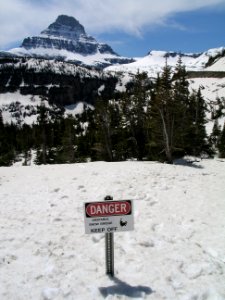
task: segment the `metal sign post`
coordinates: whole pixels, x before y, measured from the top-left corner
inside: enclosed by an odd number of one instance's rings
[[[106,274],[112,276],[110,277],[114,277],[114,236],[113,232],[111,232],[105,234],[105,250],[106,268]],[[111,196],[107,196],[103,199],[106,201],[110,201],[113,200],[113,197]]]

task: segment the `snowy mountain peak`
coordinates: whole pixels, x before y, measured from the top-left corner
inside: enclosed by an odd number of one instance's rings
[[[80,24],[79,21],[72,17],[64,15],[59,15],[61,16],[58,16],[55,22],[50,25],[49,26],[46,30],[42,31],[41,34],[50,36],[61,37],[71,39],[71,40],[76,39],[81,35],[86,35],[85,29],[84,29],[83,25]]]
[[[44,49],[50,49],[65,50],[69,52],[78,53],[84,55],[90,55],[94,54],[99,51],[101,53],[107,53],[117,55],[111,48],[111,47],[105,44],[101,44],[96,41],[93,37],[87,35],[84,28],[75,18],[64,15],[59,15],[55,22],[50,25],[46,30],[42,31],[40,35],[32,37],[25,38],[20,48],[25,48],[26,50],[33,49],[43,48]]]
[[[18,56],[34,57],[48,59],[54,59],[66,61],[71,61],[79,65],[102,67],[109,66],[113,64],[125,64],[135,61],[132,59],[119,56],[108,44],[100,43],[94,38],[86,34],[84,26],[79,23],[80,22],[73,17],[63,15],[59,15],[56,20],[38,35],[32,37],[28,37],[23,40],[22,45],[18,48],[11,49],[9,52]]]

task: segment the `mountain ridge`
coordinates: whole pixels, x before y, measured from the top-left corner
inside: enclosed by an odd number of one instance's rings
[[[117,54],[107,53],[107,44],[98,43],[95,39],[86,34],[85,29],[75,18],[61,15],[38,36],[33,39],[25,38],[20,48],[16,48],[9,51],[0,51],[0,108],[3,112],[4,119],[12,120],[11,116],[7,107],[18,99],[30,99],[30,107],[34,107],[33,98],[41,99],[46,98],[50,104],[55,104],[63,107],[67,105],[76,105],[81,102],[93,105],[100,92],[109,100],[117,93],[124,92],[128,83],[133,80],[134,76],[137,72],[146,72],[153,81],[162,70],[166,62],[173,70],[180,56],[187,71],[191,89],[198,89],[201,85],[203,95],[208,103],[212,102],[218,97],[224,97],[225,85],[225,47],[214,48],[201,53],[182,53],[174,51],[166,51],[152,50],[144,57],[133,60],[121,57]],[[86,54],[72,52],[65,47],[76,47],[72,39],[88,49]],[[90,54],[91,50],[87,45],[95,46],[94,54]],[[58,42],[59,49],[53,45]],[[122,64],[123,60],[130,63]]]
[[[180,55],[188,71],[202,71],[206,68],[211,66],[222,57],[225,55],[225,47],[214,48],[200,53],[183,53],[175,51],[168,51],[152,50],[148,52],[146,56],[139,58],[132,58],[122,57],[112,49],[110,45],[98,42],[95,38],[87,34],[83,25],[78,20],[73,17],[65,15],[59,15],[53,23],[52,23],[37,36],[25,37],[19,48],[14,48],[8,51],[2,51],[0,54],[1,57],[7,56],[29,57],[71,62],[77,65],[89,66],[103,69],[109,67],[109,70],[136,73],[139,69],[148,72],[150,76],[156,76],[164,64],[166,59],[169,64],[174,67]],[[225,68],[218,70],[214,68],[214,71],[225,71]]]
[[[225,65],[223,62],[225,55],[225,47],[220,47],[218,48],[209,49],[201,53],[182,53],[174,51],[169,51],[151,50],[147,55],[143,57],[137,58],[135,62],[128,64],[124,64],[112,66],[107,67],[106,70],[110,71],[136,74],[139,71],[143,71],[147,72],[150,77],[156,77],[158,73],[160,73],[166,62],[173,68],[175,67],[180,56],[187,70],[192,72],[195,71],[225,71]],[[213,69],[212,66],[217,63],[217,65]]]

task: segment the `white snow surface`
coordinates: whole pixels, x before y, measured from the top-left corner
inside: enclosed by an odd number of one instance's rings
[[[223,58],[218,59],[213,65],[205,69],[205,70],[210,71],[225,71],[225,57],[221,57]]]
[[[123,72],[135,74],[139,71],[142,72],[147,72],[150,77],[156,77],[158,73],[160,73],[165,65],[167,55],[167,62],[173,69],[176,65],[179,57],[179,53],[168,52],[164,51],[160,51],[152,50],[147,56],[139,58],[135,58],[136,60],[135,62],[127,64],[116,65],[107,67],[106,70],[116,72]],[[225,48],[221,47],[219,48],[211,49],[198,55],[198,56],[190,53],[182,55],[182,61],[188,71],[200,71],[204,70],[219,71],[225,71],[224,57],[218,59],[210,68],[204,68],[210,57],[214,57],[218,54],[222,53]]]
[[[216,78],[210,77],[212,78],[197,78],[189,79],[190,86],[189,87],[190,91],[195,90],[196,92],[199,88],[200,86],[202,95],[206,101],[211,101],[216,100],[217,97],[222,98],[220,97],[225,97],[225,78]]]
[[[225,96],[225,78],[192,78],[194,79],[189,79],[189,88],[190,92],[195,91],[193,90],[197,91],[200,86],[202,95],[203,96],[206,102],[208,109],[212,106],[215,105],[217,97],[218,98],[224,98]],[[206,128],[207,134],[211,134],[214,123],[214,120],[211,119],[211,114],[210,109],[206,114],[207,121]],[[221,117],[217,120],[222,129],[223,128],[225,121],[225,117]]]
[[[83,300],[149,299],[154,300],[225,300],[225,183],[224,178],[225,160],[215,159],[186,164],[167,165],[154,162],[138,162],[134,161],[113,163],[97,162],[84,164],[4,167],[0,168],[0,216],[1,220],[0,231],[0,300],[23,300],[27,299],[48,300],[74,299]],[[116,199],[133,199],[134,205],[135,231],[114,234],[115,250],[115,279],[105,276],[104,234],[84,235],[84,211],[83,206],[85,202],[100,201],[109,194]]]
[[[28,115],[31,110],[36,110],[37,106],[40,106],[43,102],[40,97],[41,96],[34,95],[36,96],[28,95],[22,95],[18,90],[17,92],[0,94],[0,108],[2,111],[3,122],[6,123],[16,123],[19,121],[18,120],[25,124],[32,125],[32,124],[37,122],[37,114]],[[16,104],[17,110],[18,111],[19,109],[21,113],[20,117],[16,116],[15,111],[10,111],[9,107],[13,104]],[[49,105],[47,101],[43,101],[48,108]],[[24,113],[29,113],[24,117],[23,115]]]
[[[14,48],[8,51],[11,53],[21,56],[27,55],[25,56],[31,56],[36,55],[46,57],[56,57],[60,56],[65,58],[66,61],[79,61],[86,65],[95,66],[99,64],[100,63],[102,63],[110,65],[110,62],[106,60],[109,59],[115,59],[124,58],[119,56],[108,53],[103,53],[103,54],[98,51],[95,54],[91,55],[84,55],[77,53],[72,52],[65,50],[52,49],[39,47],[39,48],[26,49],[22,47],[18,48]]]
[[[107,76],[107,74],[103,74],[103,72],[95,70],[89,70],[86,68],[67,62],[57,61],[53,59],[54,60],[40,59],[30,58],[30,59],[24,62],[19,61],[18,63],[10,62],[11,63],[6,63],[1,66],[0,64],[0,70],[2,66],[3,67],[5,68],[6,66],[10,67],[19,68],[22,66],[28,70],[30,70],[36,72],[36,73],[44,71],[50,71],[55,73],[58,74],[73,75],[78,74],[81,78],[98,77]]]
[[[78,103],[70,105],[65,106],[65,114],[68,115],[76,116],[78,114],[82,114],[84,112],[85,108],[86,107],[87,107],[93,110],[94,108],[93,106],[87,103],[83,102],[78,102]]]
[[[51,108],[47,100],[43,101],[39,96],[23,95],[18,91],[14,93],[10,93],[0,94],[0,108],[2,111],[3,122],[10,124],[11,122],[16,124],[19,121],[20,124],[27,124],[29,125],[36,124],[38,115],[37,112],[37,107],[44,103],[46,107]],[[66,116],[70,115],[75,116],[83,113],[85,108],[95,109],[92,105],[84,102],[78,102],[78,103],[70,105],[65,106],[65,114]],[[18,117],[16,112],[10,110],[11,105],[16,104],[17,109],[22,114]],[[28,115],[32,110],[33,114]],[[27,115],[24,117],[24,113]]]

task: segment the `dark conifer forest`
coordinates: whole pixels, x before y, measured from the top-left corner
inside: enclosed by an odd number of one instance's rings
[[[4,124],[0,111],[0,166],[8,166],[21,159],[24,165],[28,165],[32,156],[37,164],[48,164],[73,163],[102,160],[109,161],[122,161],[130,159],[145,160],[155,160],[163,162],[172,163],[174,159],[188,155],[213,157],[217,152],[220,157],[225,157],[225,127],[221,128],[218,124],[218,119],[223,113],[224,101],[217,99],[221,104],[212,116],[214,124],[211,136],[207,136],[205,126],[207,121],[206,116],[207,108],[200,89],[190,92],[186,70],[180,58],[173,73],[169,65],[165,64],[163,71],[155,80],[148,78],[147,73],[137,73],[134,77],[133,81],[126,85],[126,92],[106,93],[98,94],[92,101],[94,109],[86,106],[83,113],[75,116],[65,116],[63,106],[55,105],[46,107],[44,103],[38,107],[37,123],[32,125],[20,124]]]

